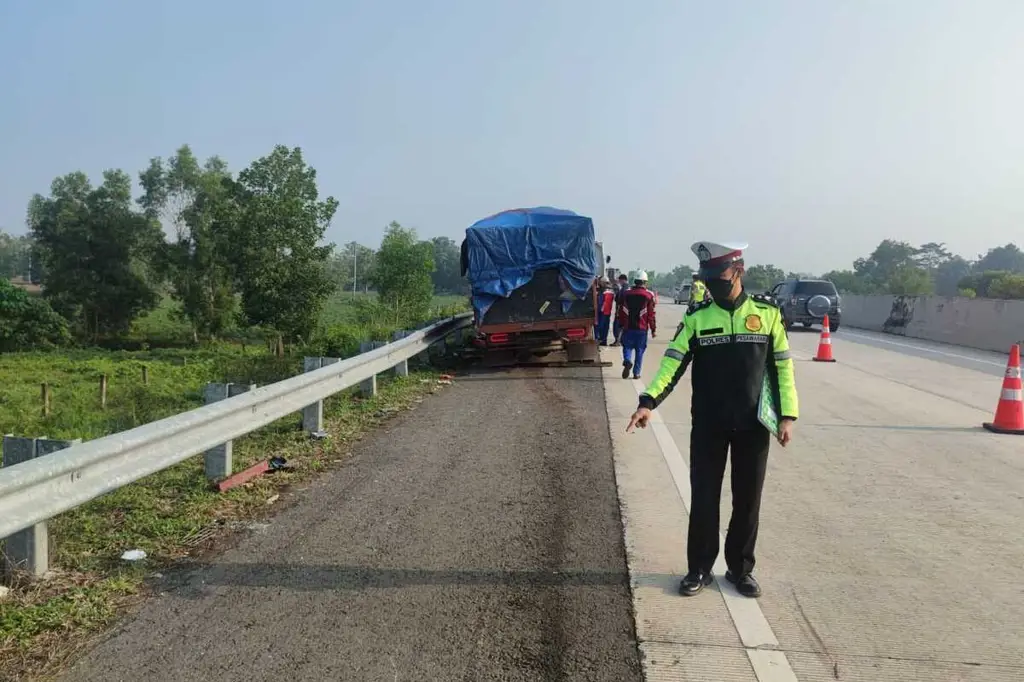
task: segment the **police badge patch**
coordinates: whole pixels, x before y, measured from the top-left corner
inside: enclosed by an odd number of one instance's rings
[[[745,326],[749,331],[754,332],[759,331],[762,327],[762,323],[761,319],[758,315],[753,314],[746,316],[745,322]]]
[[[709,250],[705,244],[700,244],[698,248],[698,258],[702,263],[711,259],[711,254]]]

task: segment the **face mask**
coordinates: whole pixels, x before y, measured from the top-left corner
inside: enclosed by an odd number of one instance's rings
[[[715,278],[710,279],[705,282],[707,288],[713,299],[718,300],[725,300],[731,295],[733,287],[733,279],[726,280]]]

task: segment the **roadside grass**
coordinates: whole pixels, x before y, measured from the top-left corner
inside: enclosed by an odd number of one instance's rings
[[[0,679],[18,681],[52,674],[148,593],[148,577],[207,551],[212,544],[240,525],[274,512],[276,499],[294,485],[339,462],[352,444],[389,417],[411,407],[436,388],[436,372],[422,365],[405,378],[379,376],[377,397],[365,401],[352,389],[325,400],[325,419],[330,438],[314,442],[302,431],[300,415],[291,415],[234,442],[234,467],[236,471],[272,456],[285,457],[289,467],[224,493],[215,492],[205,479],[201,455],[113,492],[49,521],[52,572],[46,579],[13,585],[6,597],[0,598]],[[211,380],[264,384],[300,373],[303,353],[322,349],[306,348],[276,359],[265,347],[222,342],[193,349],[170,348],[142,351],[73,350],[60,353],[22,353],[0,355],[0,432],[24,436],[89,440],[201,406],[203,385]],[[349,334],[369,333],[351,303],[340,302],[324,331],[343,326]],[[167,312],[149,328],[173,332],[174,318]],[[139,562],[123,562],[120,554],[131,549],[145,550],[147,557]],[[41,383],[50,386],[51,413],[42,415]],[[106,409],[100,407],[99,376],[108,376]],[[456,309],[463,300],[439,301],[435,307]],[[148,369],[148,385],[142,380],[142,366]]]

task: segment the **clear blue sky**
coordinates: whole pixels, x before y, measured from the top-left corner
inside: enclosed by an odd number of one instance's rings
[[[848,265],[883,238],[944,241],[969,258],[990,246],[1024,237],[1024,0],[804,0],[688,1],[534,0],[278,1],[0,0],[0,227],[23,232],[25,207],[33,192],[46,192],[53,177],[80,168],[96,179],[104,168],[120,167],[133,174],[186,141],[201,158],[218,153],[237,171],[278,143],[301,146],[319,173],[321,190],[342,202],[327,238],[376,245],[384,225],[394,218],[425,235],[459,236],[469,222],[505,208],[546,203],[590,214],[618,266],[660,269],[694,261],[688,245],[698,238],[742,239],[751,243],[749,260],[814,272]]]

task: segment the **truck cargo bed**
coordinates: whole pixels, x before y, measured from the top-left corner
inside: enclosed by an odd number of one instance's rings
[[[574,319],[582,319],[594,321],[596,312],[593,287],[582,300],[576,299],[560,279],[558,268],[537,270],[530,282],[514,291],[509,298],[499,298],[490,307],[479,325],[501,325],[534,322],[551,322]],[[572,300],[567,312],[563,312],[563,300],[559,297],[563,294]]]

